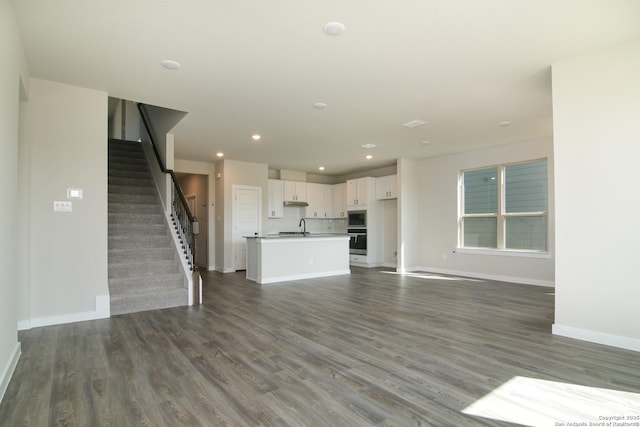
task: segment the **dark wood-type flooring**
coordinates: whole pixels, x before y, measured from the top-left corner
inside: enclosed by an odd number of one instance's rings
[[[34,329],[20,333],[23,353],[0,407],[0,426],[375,426],[452,426],[509,425],[505,422],[463,414],[462,410],[512,378],[518,376],[640,393],[640,358],[638,353],[551,335],[555,303],[552,288],[482,281],[444,278],[427,274],[403,276],[378,269],[352,268],[352,275],[260,286],[245,280],[243,272],[229,274],[205,273],[204,304],[196,307],[176,308],[116,316],[108,319]]]

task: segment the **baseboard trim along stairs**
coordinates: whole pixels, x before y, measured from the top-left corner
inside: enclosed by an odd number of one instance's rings
[[[109,140],[108,241],[108,276],[111,310],[111,315],[114,315],[188,305],[187,280],[181,267],[181,262],[168,224],[141,143],[115,140]]]

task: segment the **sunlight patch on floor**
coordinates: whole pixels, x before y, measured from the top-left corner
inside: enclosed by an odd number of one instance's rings
[[[463,410],[465,414],[537,427],[584,426],[618,426],[633,427],[640,426],[640,394],[537,379],[524,377],[515,377]]]

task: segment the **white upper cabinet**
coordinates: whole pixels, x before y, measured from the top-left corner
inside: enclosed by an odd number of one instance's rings
[[[376,178],[376,199],[380,200],[389,199],[393,199],[397,198],[397,175],[391,175],[387,176]]]
[[[269,203],[268,204],[268,218],[282,218],[284,215],[284,209],[283,205],[284,199],[284,188],[283,181],[277,180],[269,179],[268,184]]]
[[[284,201],[307,201],[307,182],[289,181],[284,181]]]
[[[370,177],[361,178],[347,181],[347,201],[348,209],[354,209],[365,208],[367,205],[369,197],[373,197],[375,189],[375,179]]]
[[[347,218],[347,208],[346,183],[342,183],[340,184],[336,184],[332,186],[333,200],[333,218]]]
[[[307,186],[307,201],[310,205],[306,208],[306,212],[305,216],[308,218],[333,218],[333,194],[331,185],[308,183]]]

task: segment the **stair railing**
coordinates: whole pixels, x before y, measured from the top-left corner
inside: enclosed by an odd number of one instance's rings
[[[160,168],[162,172],[170,175],[172,183],[171,200],[171,217],[173,224],[175,230],[181,243],[183,252],[193,274],[194,293],[193,304],[202,304],[201,298],[200,279],[198,271],[196,243],[199,230],[199,223],[197,218],[191,211],[188,203],[179,185],[174,171],[165,167],[164,162],[155,141],[153,129],[145,104],[137,103],[138,110]]]

